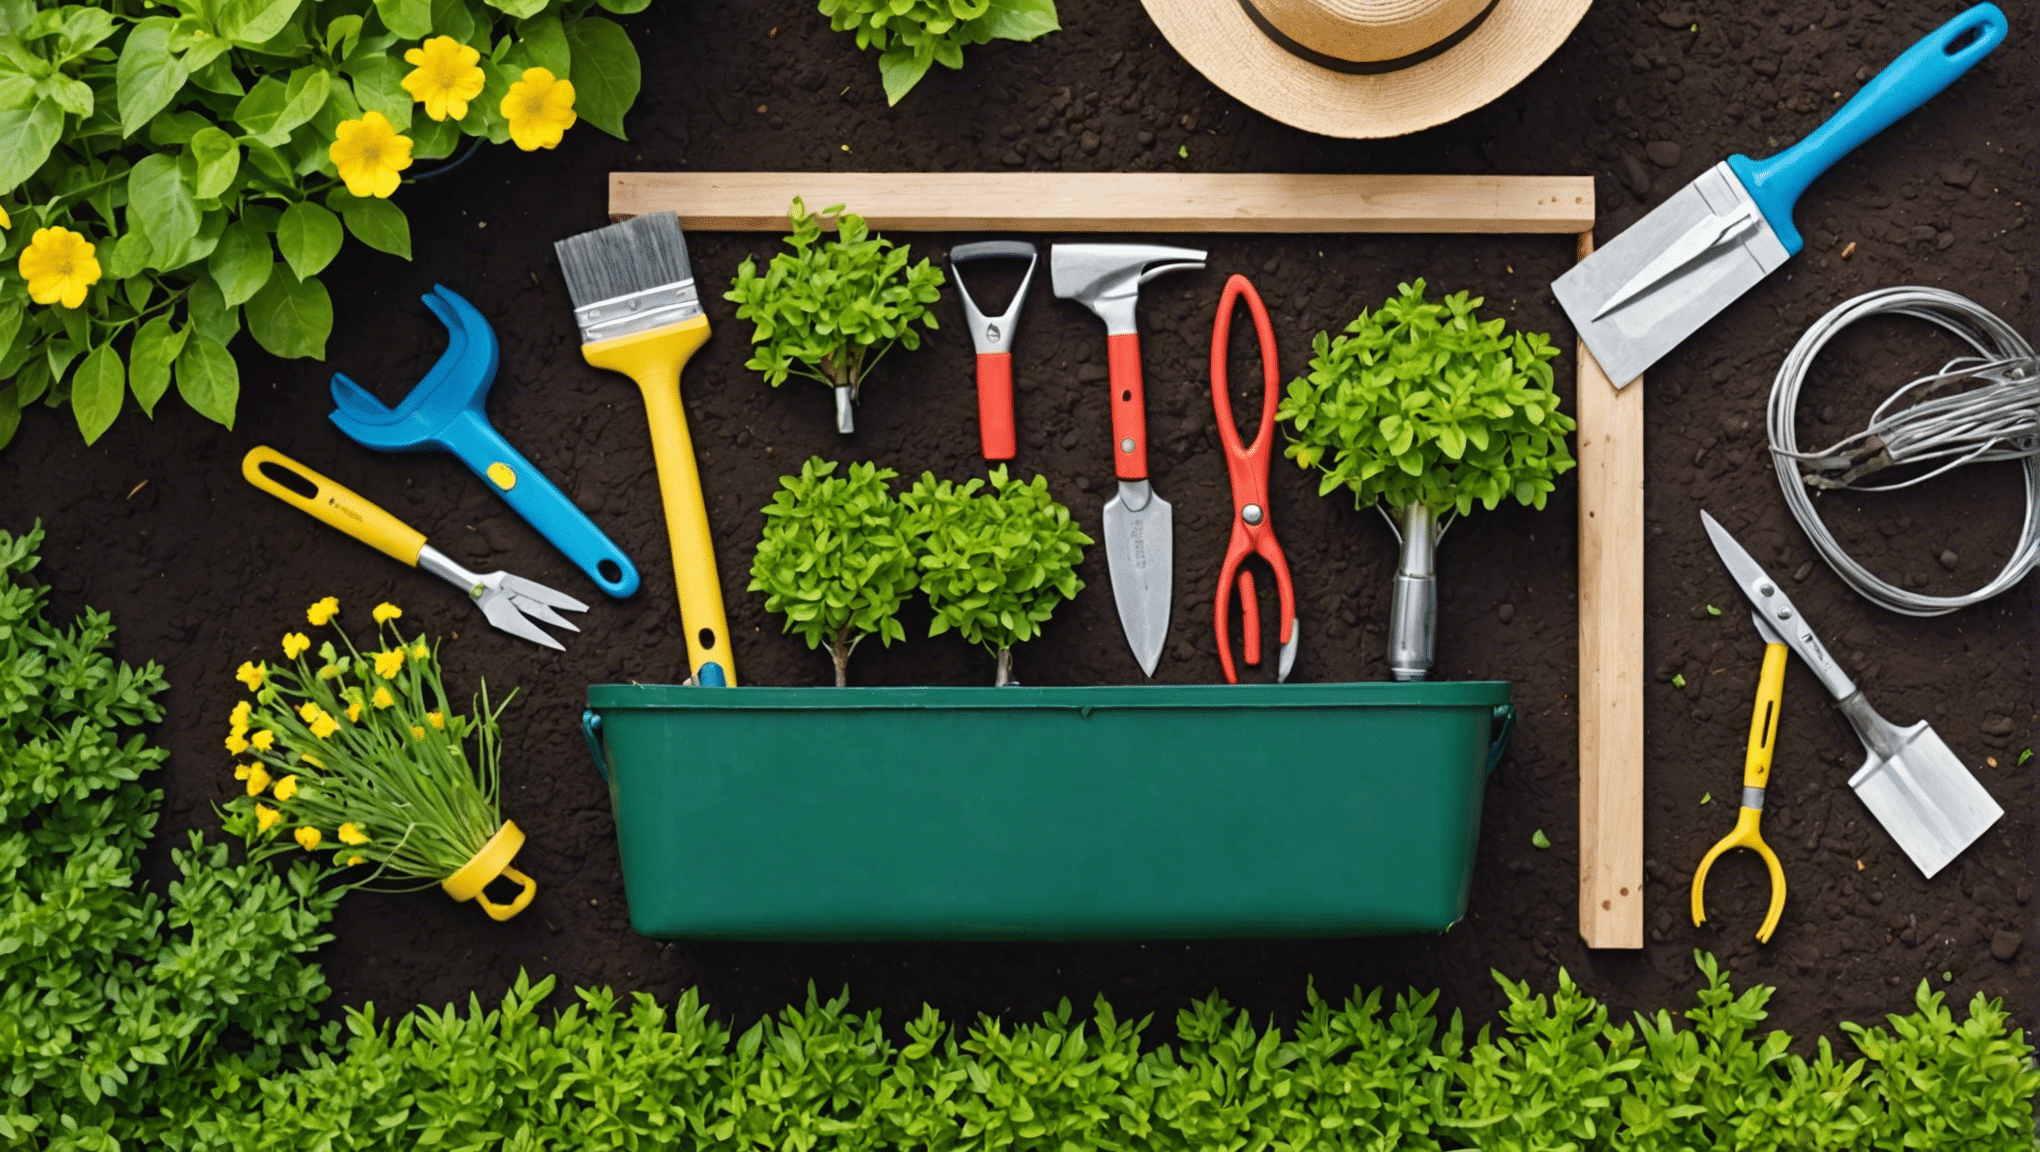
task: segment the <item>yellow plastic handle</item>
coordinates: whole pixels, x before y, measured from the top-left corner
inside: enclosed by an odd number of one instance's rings
[[[492,920],[505,921],[515,916],[531,903],[537,887],[535,881],[510,866],[510,861],[525,843],[525,836],[514,822],[505,821],[495,834],[459,869],[441,882],[442,890],[459,903],[474,900]],[[508,904],[500,904],[488,899],[485,893],[487,885],[500,876],[521,885],[520,893]]]
[[[680,396],[680,376],[687,362],[710,335],[710,323],[703,315],[665,328],[583,345],[584,357],[590,365],[626,374],[639,385],[646,407],[673,559],[675,581],[692,671],[699,673],[705,664],[718,664],[728,686],[738,684],[729,641],[728,626],[717,575],[711,534],[694,453]]]
[[[1768,644],[1766,648],[1751,723],[1747,747],[1744,780],[1744,787],[1765,788],[1771,768],[1788,651],[1784,644]]]
[[[256,446],[243,459],[243,476],[254,486],[414,568],[427,538],[372,502],[268,446]]]

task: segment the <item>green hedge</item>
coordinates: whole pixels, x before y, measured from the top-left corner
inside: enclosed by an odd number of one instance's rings
[[[1036,1023],[1011,1025],[983,1017],[960,1029],[929,1009],[897,1029],[818,996],[735,1034],[690,992],[669,1009],[649,996],[583,988],[569,1007],[547,1008],[555,981],[520,979],[498,1006],[416,1010],[390,1022],[366,1006],[321,1029],[313,1016],[328,987],[312,957],[338,897],[301,856],[287,874],[192,835],[166,899],[135,884],[136,857],[156,819],[161,795],[138,782],[163,756],[132,730],[159,719],[160,670],[115,664],[104,614],[56,630],[43,619],[44,592],[27,580],[40,534],[0,537],[0,1074],[0,1149],[493,1149],[1050,1150],[1531,1149],[2031,1149],[2039,1076],[2031,1049],[1997,1003],[1977,994],[1960,1020],[1923,981],[1911,1011],[1869,1028],[1844,1023],[1842,1046],[1821,1038],[1813,1061],[1790,1054],[1784,1033],[1760,1031],[1771,988],[1735,991],[1710,957],[1697,956],[1704,982],[1694,1007],[1620,1023],[1562,973],[1549,996],[1499,976],[1509,1003],[1497,1024],[1470,1034],[1458,1014],[1441,1019],[1432,996],[1357,993],[1338,1005],[1315,995],[1293,1027],[1255,1022],[1214,996],[1177,1013],[1172,1038],[1117,1016],[1102,998],[1083,1019],[1066,1004]]]

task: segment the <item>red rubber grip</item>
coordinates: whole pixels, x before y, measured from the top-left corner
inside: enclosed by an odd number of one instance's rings
[[[1108,336],[1108,350],[1115,473],[1120,480],[1138,480],[1147,478],[1147,448],[1139,337],[1134,333]]]
[[[977,387],[982,453],[984,458],[991,461],[1012,460],[1016,453],[1016,441],[1011,360],[1010,352],[977,353]]]

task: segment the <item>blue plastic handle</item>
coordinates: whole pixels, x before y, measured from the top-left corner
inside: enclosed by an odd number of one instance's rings
[[[627,555],[596,526],[558,487],[506,440],[486,419],[470,411],[458,415],[441,428],[437,439],[611,597],[624,597],[636,592],[640,576]]]
[[[581,721],[583,735],[599,776],[608,784],[610,778],[607,764],[605,748],[601,738],[602,720],[600,715],[591,710],[584,710]]]
[[[1759,162],[1738,153],[1727,160],[1790,256],[1803,249],[1803,241],[1791,217],[1798,199],[1809,185],[1845,155],[1938,94],[1999,45],[2008,33],[2007,17],[1994,3],[1982,3],[1968,10],[1912,45],[1815,131],[1789,149]],[[1953,45],[1974,36],[1958,49]]]

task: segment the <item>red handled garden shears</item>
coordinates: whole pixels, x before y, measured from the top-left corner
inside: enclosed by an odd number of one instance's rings
[[[1232,488],[1232,534],[1220,576],[1214,618],[1220,658],[1228,682],[1238,683],[1230,645],[1228,617],[1235,576],[1240,588],[1244,660],[1250,667],[1261,663],[1260,621],[1254,577],[1242,564],[1249,554],[1257,555],[1269,565],[1275,577],[1280,613],[1278,681],[1286,680],[1295,660],[1298,642],[1293,590],[1289,569],[1270,522],[1268,483],[1279,389],[1275,343],[1267,311],[1256,290],[1244,276],[1232,275],[1224,286],[1215,322],[1211,356],[1212,395]],[[1228,344],[1235,302],[1244,296],[1257,333],[1264,379],[1264,396],[1259,429],[1251,447],[1242,446],[1235,423],[1228,383]]]

